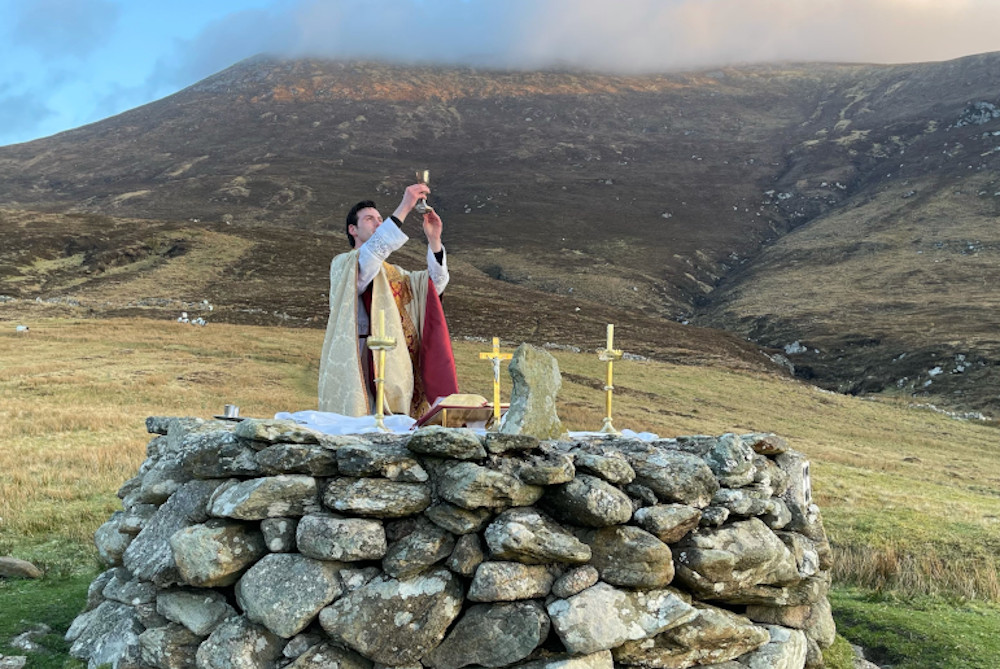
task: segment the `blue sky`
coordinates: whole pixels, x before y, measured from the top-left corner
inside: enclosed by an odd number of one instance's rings
[[[940,60],[1000,49],[1000,0],[169,0],[0,0],[0,145],[28,141],[105,118],[172,93],[242,59],[263,52],[291,57],[378,58],[390,61],[455,64],[510,68],[575,67],[616,72],[647,72],[773,60],[816,60],[887,63]]]

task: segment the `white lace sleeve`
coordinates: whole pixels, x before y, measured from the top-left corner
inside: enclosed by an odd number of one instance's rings
[[[379,226],[375,232],[359,249],[358,262],[358,294],[362,293],[378,272],[391,253],[404,245],[408,238],[391,219],[387,219]]]
[[[437,261],[434,254],[428,245],[427,260],[428,272],[434,284],[438,295],[442,294],[449,281],[450,276],[447,266],[447,257],[443,246],[442,249],[442,260],[440,264]]]

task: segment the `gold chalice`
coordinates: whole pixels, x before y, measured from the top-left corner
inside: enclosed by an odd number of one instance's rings
[[[432,209],[427,203],[425,198],[421,198],[416,204],[414,208],[417,213],[422,215],[426,213],[427,211]],[[417,183],[425,184],[429,184],[429,170],[418,170],[416,173],[416,177]]]

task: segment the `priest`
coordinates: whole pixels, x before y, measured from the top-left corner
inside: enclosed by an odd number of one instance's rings
[[[423,229],[428,245],[426,270],[410,272],[387,262],[390,255],[409,239],[402,229],[403,223],[419,201],[431,192],[426,184],[413,184],[406,189],[400,203],[388,220],[383,220],[374,202],[366,200],[355,204],[346,217],[346,233],[352,250],[334,257],[330,271],[330,312],[321,358],[318,390],[319,410],[351,416],[375,414],[374,368],[372,354],[365,344],[380,311],[385,313],[385,335],[396,339],[397,346],[386,353],[383,413],[421,416],[436,399],[458,392],[454,360],[448,331],[439,296],[444,290],[449,280],[445,250],[441,242],[442,220],[429,206],[423,215]]]

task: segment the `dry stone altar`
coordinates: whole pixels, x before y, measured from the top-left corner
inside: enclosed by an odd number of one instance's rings
[[[695,436],[646,442],[615,437],[563,441],[431,427],[406,435],[327,436],[286,421],[248,419],[240,423],[149,417],[148,459],[119,492],[124,507],[96,532],[97,551],[110,568],[92,582],[85,610],[66,633],[74,655],[93,666],[152,667],[340,669],[502,667],[533,669],[607,669],[622,667],[745,669],[822,667],[821,649],[832,643],[835,631],[827,598],[832,557],[818,509],[810,503],[802,456],[771,434]]]

